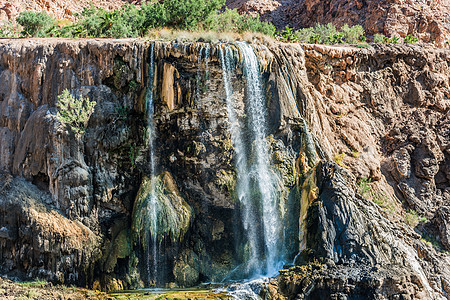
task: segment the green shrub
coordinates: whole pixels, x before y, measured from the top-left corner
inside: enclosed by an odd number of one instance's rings
[[[382,43],[386,42],[386,38],[385,35],[381,34],[375,34],[374,37],[374,43]]]
[[[410,34],[409,34],[405,37],[404,42],[405,43],[409,43],[413,44],[418,42],[419,39],[416,37]]]
[[[146,15],[146,11],[142,11],[135,6],[130,4],[125,4],[120,10],[108,11],[100,8],[98,9],[92,6],[84,8],[80,15],[80,20],[77,24],[68,26],[60,31],[66,30],[71,35],[75,37],[112,37],[116,38],[131,37],[137,37],[143,35],[144,31],[144,24]]]
[[[143,4],[141,7],[141,12],[143,16],[143,22],[142,27],[146,30],[153,28],[162,27],[166,26],[167,20],[166,12],[164,6],[159,3],[151,3],[149,4]]]
[[[281,31],[279,34],[281,40],[287,42],[291,42],[298,41],[299,39],[297,35],[294,31],[293,29],[286,25],[285,30]]]
[[[364,48],[369,49],[372,47],[368,44],[360,44],[355,47],[360,48]]]
[[[327,25],[317,24],[314,28],[314,33],[319,37],[320,41],[319,43],[324,44],[331,44],[332,39],[338,32],[335,27],[332,23],[325,24]]]
[[[74,97],[66,88],[57,98],[57,103],[56,105],[58,109],[57,116],[58,121],[65,124],[69,125],[72,131],[74,131],[77,137],[82,137],[90,117],[94,111],[96,103],[95,101],[90,101],[89,98],[78,97]]]
[[[373,190],[371,184],[371,178],[363,177],[357,183],[359,193],[365,198],[371,200],[380,207],[384,209],[386,209],[392,212],[394,211],[394,207],[393,207],[392,203],[389,202],[389,198],[383,193],[378,193]]]
[[[274,36],[275,32],[275,27],[272,23],[260,21],[260,20],[259,16],[242,15],[241,18],[241,24],[238,31],[239,33],[248,32],[259,32],[270,36]]]
[[[313,33],[313,27],[309,27],[311,28],[304,28],[300,29],[295,32],[298,41],[304,43],[308,43],[310,42],[310,38]]]
[[[339,153],[341,154],[336,154],[334,158],[335,163],[342,167],[347,168],[349,167],[343,162],[343,160],[346,156],[346,154],[344,153]]]
[[[359,191],[362,196],[367,198],[369,197],[371,192],[371,188],[370,184],[371,182],[371,178],[363,177],[357,182],[358,188]]]
[[[346,24],[341,28],[341,29],[345,42],[351,44],[355,44],[359,42],[364,40],[365,42],[364,30],[362,26],[361,25],[357,25],[350,27]]]
[[[354,44],[366,40],[362,26],[357,25],[350,27],[347,25],[342,26],[341,30],[339,32],[336,28],[332,23],[325,24],[327,25],[318,24],[313,27],[300,29],[295,32],[298,41],[305,43],[318,44],[340,44],[345,43]]]
[[[339,32],[334,34],[333,33],[333,37],[332,35],[330,39],[330,44],[340,44],[344,43],[344,34],[343,34]]]
[[[446,250],[445,248],[439,240],[434,236],[427,233],[424,233],[422,236],[421,241],[428,244],[432,247],[433,247],[438,251],[442,253],[450,254],[450,251]]]
[[[167,26],[178,29],[201,29],[200,26],[202,22],[215,13],[225,4],[225,0],[165,0],[162,5],[164,9],[165,23],[163,26]],[[158,3],[152,5],[158,5]]]
[[[23,26],[22,34],[26,36],[41,37],[45,36],[50,29],[56,25],[56,22],[44,11],[40,12],[24,11],[19,14],[16,20],[19,25]]]
[[[317,44],[322,43],[321,38],[319,34],[313,33],[313,34],[309,36],[309,38],[308,42],[312,44]]]
[[[408,223],[410,226],[415,227],[420,223],[424,223],[428,221],[426,217],[420,217],[416,211],[411,209],[409,209],[404,218],[406,223]]]
[[[392,36],[391,38],[387,40],[388,43],[399,44],[399,37],[396,36]]]
[[[208,30],[220,32],[235,32],[239,33],[250,32],[260,32],[267,35],[273,36],[275,31],[275,27],[271,23],[265,22],[260,21],[259,16],[254,17],[249,15],[240,15],[236,9],[231,10],[227,8],[223,12],[219,13],[210,14],[208,18],[203,23],[203,29]]]
[[[0,22],[0,38],[12,38],[19,37],[21,32],[20,27],[16,22],[10,21],[3,21],[5,22]]]

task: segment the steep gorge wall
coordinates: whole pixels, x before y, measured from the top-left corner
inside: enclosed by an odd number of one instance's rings
[[[285,243],[291,257],[299,250],[307,250],[295,260],[302,265],[316,258],[332,268],[315,276],[316,293],[343,293],[334,284],[340,267],[349,265],[363,273],[373,266],[379,266],[378,278],[401,278],[396,288],[386,284],[375,285],[374,293],[383,293],[388,289],[394,293],[425,297],[432,290],[444,295],[449,292],[449,257],[419,240],[420,236],[402,222],[403,205],[417,210],[431,221],[421,231],[440,238],[444,246],[448,247],[449,164],[448,71],[449,51],[384,45],[369,49],[274,43],[254,46],[260,61],[269,117],[271,160],[285,187],[286,212],[297,231],[286,233]],[[149,70],[150,42],[135,40],[110,41],[80,40],[5,40],[0,47],[1,144],[0,151],[3,189],[0,193],[2,216],[1,244],[3,258],[2,273],[43,277],[73,283],[78,276],[90,285],[95,279],[114,288],[146,285],[146,274],[130,271],[143,262],[133,238],[133,206],[144,175],[149,175],[145,99]],[[218,52],[220,45],[155,43],[155,124],[157,129],[156,150],[165,190],[183,198],[193,211],[193,218],[179,245],[168,246],[165,260],[174,270],[183,270],[181,278],[169,270],[167,279],[187,286],[203,280],[219,280],[245,259],[245,250],[225,248],[240,238],[236,233],[236,211],[240,209],[233,197],[235,181],[232,143],[229,136],[222,73]],[[88,126],[83,143],[79,141],[56,119],[55,99],[65,88],[96,100],[98,104]],[[296,282],[297,271],[282,272],[275,297],[283,297],[311,290],[308,284]],[[392,210],[381,208],[357,194],[356,179],[371,178],[374,191],[386,199]],[[245,91],[241,68],[237,67],[233,86],[244,117]],[[211,51],[210,60],[198,59],[206,47]],[[319,160],[337,160],[345,169],[329,163],[317,164]],[[347,293],[364,291],[363,287],[356,285]],[[349,273],[349,277],[357,282],[362,274]],[[388,232],[383,239],[375,232]],[[41,232],[51,225],[47,235]],[[60,228],[72,228],[70,234]],[[46,226],[44,220],[53,220]]]

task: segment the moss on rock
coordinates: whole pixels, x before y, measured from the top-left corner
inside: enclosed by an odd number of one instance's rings
[[[147,231],[152,236],[156,236],[159,241],[167,238],[174,242],[180,241],[183,237],[189,228],[193,215],[192,209],[180,194],[175,181],[170,173],[166,171],[159,175],[153,178],[144,177],[143,179],[134,205],[132,217],[132,228],[133,244],[140,240],[141,245],[145,247],[149,244]],[[152,209],[157,210],[156,218],[151,214]],[[156,208],[152,207],[156,204]]]

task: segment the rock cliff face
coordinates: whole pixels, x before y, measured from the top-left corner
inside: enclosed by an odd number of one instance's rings
[[[244,209],[238,197],[236,140],[232,135],[222,61],[224,46],[233,54],[232,96],[238,120],[247,120],[248,92],[242,46],[198,43],[169,43],[132,40],[4,40],[0,45],[0,211],[1,273],[24,278],[37,276],[68,283],[77,282],[106,289],[128,288],[173,282],[181,286],[248,275],[246,267],[252,247],[243,233],[249,229],[240,214]],[[360,297],[369,291],[373,297],[445,298],[450,292],[450,258],[442,249],[449,249],[450,207],[449,174],[449,52],[412,46],[383,45],[368,49],[275,43],[253,44],[259,63],[268,116],[266,137],[271,169],[277,181],[279,204],[283,225],[283,259],[295,262],[295,267],[282,270],[278,278],[270,283],[266,293],[274,298]],[[65,89],[96,101],[97,105],[82,140],[56,118],[56,98]],[[149,148],[149,90],[153,96],[154,139]],[[148,218],[153,202],[162,213],[155,224]],[[256,142],[246,133],[249,153]],[[150,248],[154,236],[164,248]],[[413,209],[428,220],[421,220],[406,209]],[[154,188],[148,176],[157,178]],[[158,195],[154,203],[148,193]],[[262,236],[262,228],[254,228]]]

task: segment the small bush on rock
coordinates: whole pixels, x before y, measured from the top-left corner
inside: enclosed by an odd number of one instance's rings
[[[16,22],[10,21],[3,21],[5,22],[0,22],[0,38],[12,38],[19,37],[21,32],[20,27]]]
[[[304,43],[317,44],[355,44],[366,40],[362,26],[358,25],[350,27],[346,24],[339,30],[331,23],[325,24],[318,24],[313,27],[300,29],[294,32],[288,27],[279,33],[279,36],[281,40],[290,42],[297,41]]]
[[[397,44],[401,43],[399,41],[399,37],[395,36],[392,36],[391,38],[386,41],[389,43]]]
[[[381,34],[375,34],[374,37],[374,41],[372,42],[377,43],[382,43],[386,42],[387,37],[386,39],[385,35]]]
[[[341,30],[343,35],[343,39],[348,43],[353,44],[355,44],[361,41],[365,40],[364,31],[363,27],[361,25],[357,25],[350,27],[346,24],[341,28]]]
[[[96,103],[95,101],[90,101],[89,98],[78,97],[74,97],[66,88],[57,98],[57,103],[56,105],[58,109],[57,116],[58,121],[62,123],[68,124],[75,133],[77,137],[82,137],[90,117],[94,111]]]
[[[405,43],[409,43],[413,44],[418,42],[419,39],[416,37],[410,34],[409,34],[405,37],[404,42]]]
[[[298,41],[299,39],[299,38],[296,34],[293,29],[288,26],[286,26],[285,30],[281,31],[279,35],[281,40],[287,42],[291,42]]]

